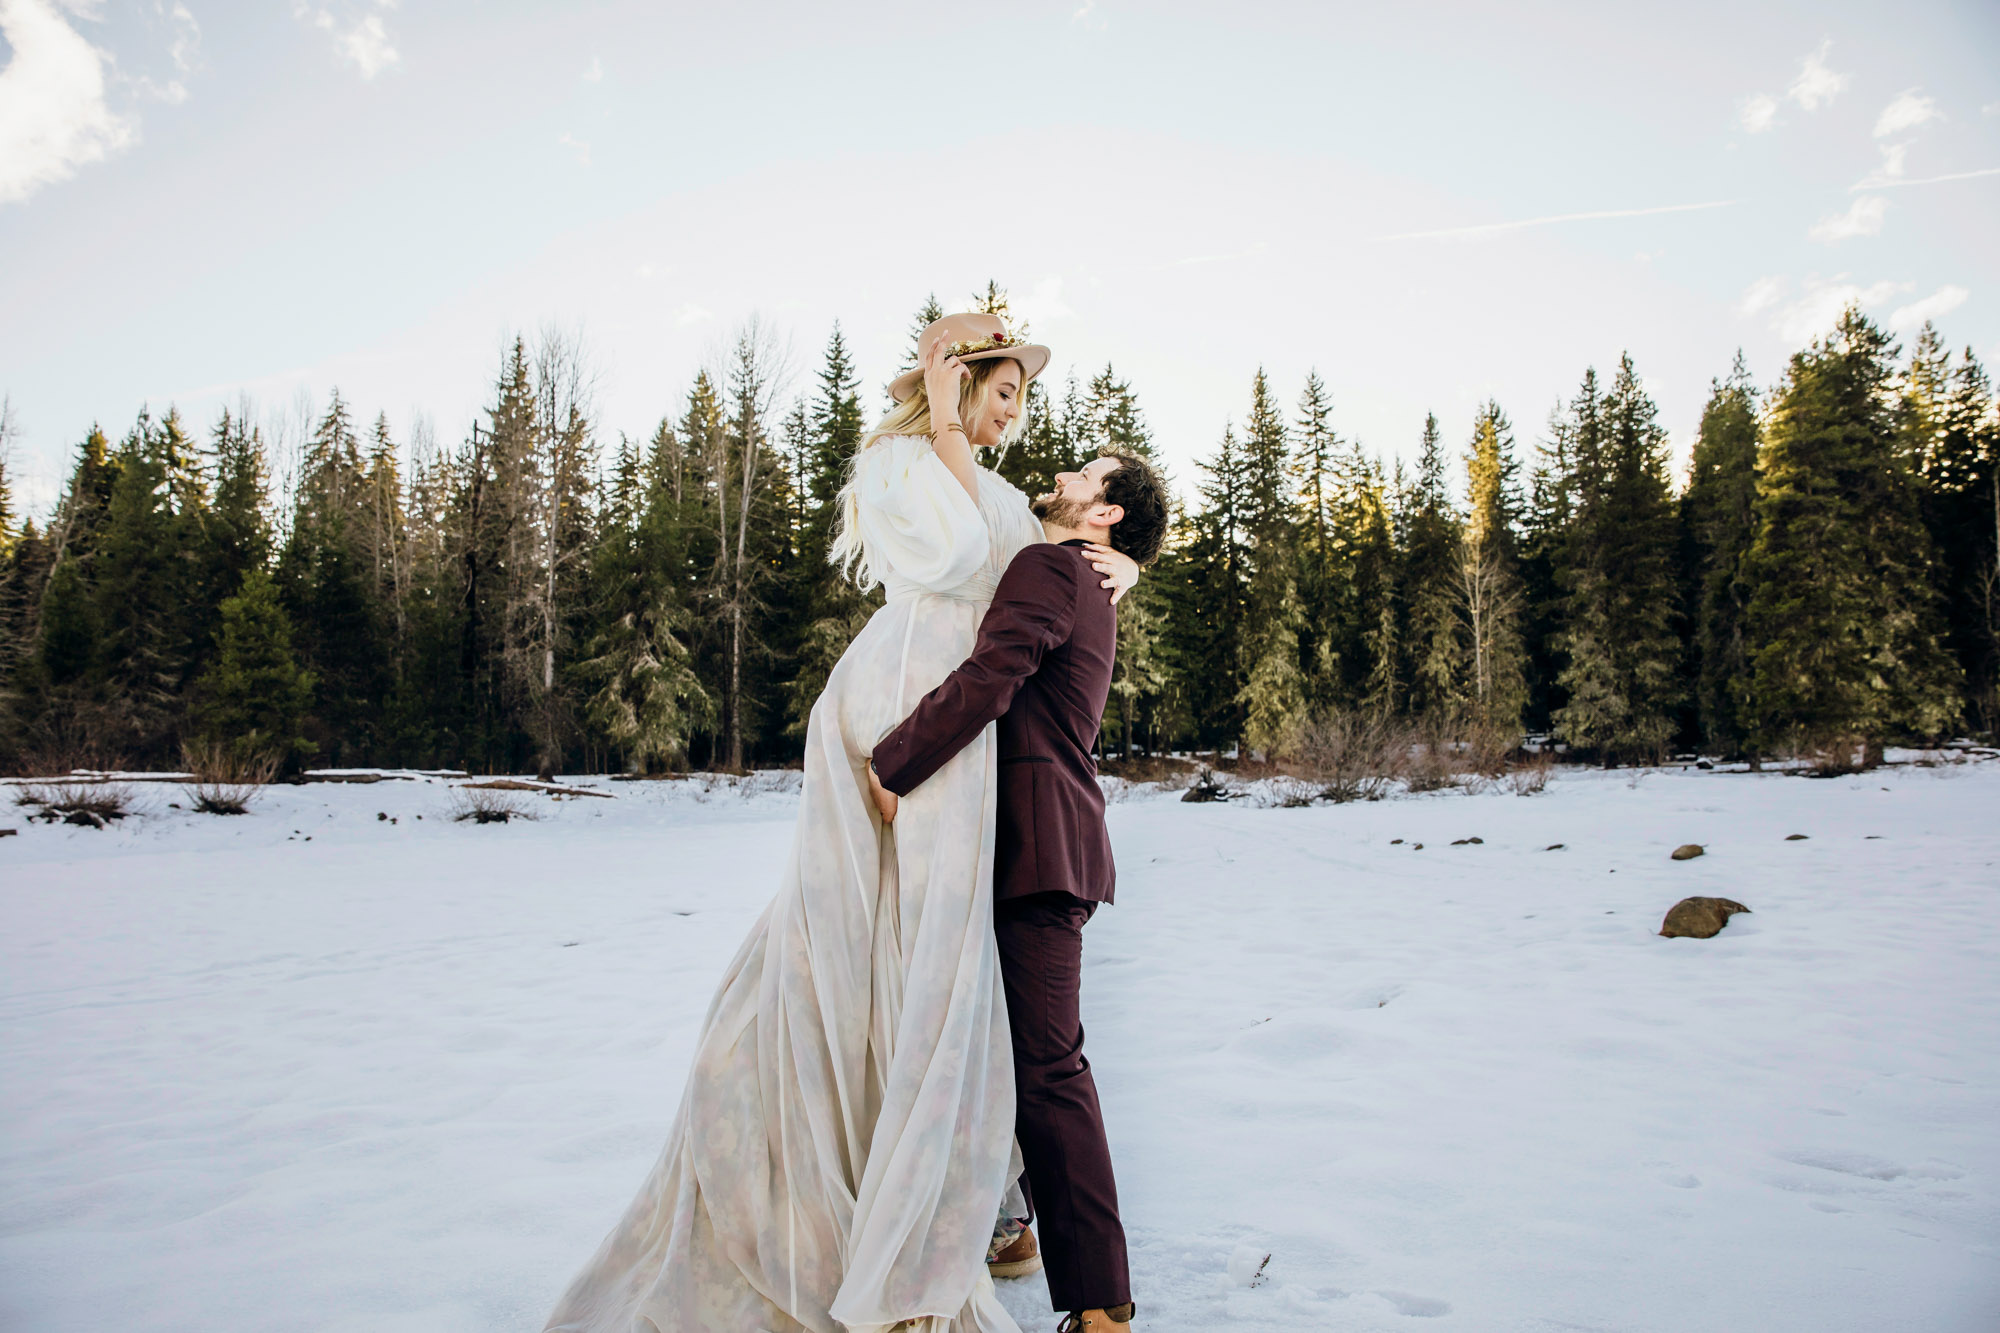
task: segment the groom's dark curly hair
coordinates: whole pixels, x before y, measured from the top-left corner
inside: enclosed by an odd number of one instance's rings
[[[1110,544],[1143,567],[1155,561],[1165,540],[1170,511],[1170,498],[1165,480],[1149,461],[1135,454],[1106,449],[1101,456],[1117,459],[1119,465],[1106,476],[1099,502],[1121,506],[1125,514],[1111,529]]]

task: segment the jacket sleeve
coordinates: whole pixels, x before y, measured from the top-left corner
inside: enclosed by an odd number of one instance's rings
[[[1066,641],[1072,632],[1080,585],[1079,562],[1066,548],[1041,542],[1022,551],[1005,571],[983,620],[973,654],[921,700],[911,714],[875,747],[872,758],[883,786],[904,796],[931,776],[1008,708],[1024,682],[1037,671],[1047,650]]]

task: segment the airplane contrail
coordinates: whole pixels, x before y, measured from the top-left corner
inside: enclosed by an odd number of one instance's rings
[[[1516,221],[1401,233],[1375,238],[1383,241],[1396,240],[1477,236],[1553,224],[1581,221],[1624,218],[1715,209],[1733,205],[1734,199],[1636,209],[1607,210],[1548,216]]]

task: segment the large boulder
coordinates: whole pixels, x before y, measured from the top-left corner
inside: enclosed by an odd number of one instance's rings
[[[1729,899],[1710,897],[1691,897],[1682,900],[1669,910],[1658,933],[1665,937],[1710,938],[1720,932],[1734,913],[1751,911],[1747,906]]]

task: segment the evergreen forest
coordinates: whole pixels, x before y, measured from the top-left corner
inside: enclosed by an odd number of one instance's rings
[[[10,501],[0,449],[0,766],[172,767],[196,744],[298,768],[390,766],[501,772],[740,770],[792,760],[826,674],[877,603],[828,564],[836,491],[884,396],[863,388],[839,327],[791,394],[770,332],[751,322],[642,440],[601,435],[581,346],[556,332],[514,341],[496,369],[488,407],[455,445],[397,439],[334,391],[280,451],[249,407],[201,424],[144,410],[122,434],[87,431],[56,508],[38,523]],[[1119,655],[1102,745],[1107,757],[1194,751],[1278,756],[1313,720],[1345,715],[1482,726],[1505,736],[1547,735],[1590,762],[1645,763],[1679,751],[1755,760],[1995,731],[2000,721],[2000,421],[1987,375],[1969,350],[1954,355],[1928,324],[1906,350],[1857,309],[1760,387],[1740,356],[1712,385],[1686,475],[1672,475],[1666,435],[1633,360],[1583,372],[1540,430],[1525,432],[1493,401],[1467,422],[1413,421],[1416,463],[1390,467],[1337,429],[1338,407],[1317,373],[1291,387],[1254,375],[1245,408],[1187,478],[1167,551],[1120,608]],[[1029,431],[997,466],[1030,495],[1105,448],[1152,454],[1153,430],[1128,383],[1111,368],[1034,385]],[[977,307],[1006,314],[1005,293],[990,285]]]

